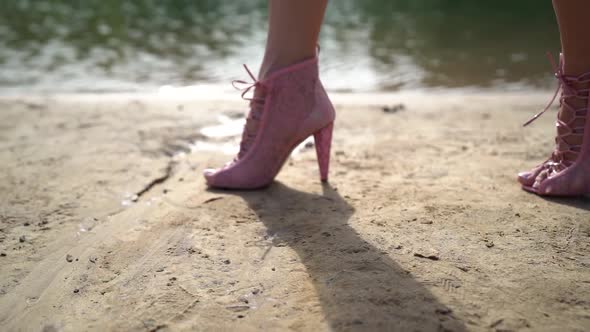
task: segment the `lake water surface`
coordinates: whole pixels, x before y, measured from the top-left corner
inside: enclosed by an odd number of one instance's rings
[[[168,85],[177,87],[207,85],[228,87],[231,79],[246,77],[241,64],[246,63],[253,69],[257,68],[262,55],[266,34],[266,0],[181,0],[159,1],[90,0],[80,1],[58,0],[4,0],[0,5],[0,93],[47,92],[119,92],[152,91]],[[321,35],[321,59],[323,80],[330,91],[385,91],[443,89],[484,89],[521,90],[550,87],[552,83],[550,66],[545,56],[546,51],[558,52],[560,43],[550,0],[487,1],[455,0],[331,0]]]

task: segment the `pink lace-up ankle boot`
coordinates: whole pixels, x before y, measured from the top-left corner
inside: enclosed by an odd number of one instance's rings
[[[253,82],[243,90],[242,98],[250,100],[250,109],[244,129],[238,155],[221,169],[208,169],[203,172],[208,186],[227,189],[254,189],[264,187],[271,183],[295,147],[309,136],[314,135],[321,180],[327,182],[333,123],[335,116],[335,111],[318,77],[318,57],[295,64],[274,72],[262,81],[257,81],[248,68],[244,65]],[[250,99],[244,98],[245,94],[254,87],[254,97]],[[238,84],[250,84],[243,81],[234,81],[234,87]]]
[[[557,128],[556,145],[554,151],[547,161],[527,172],[523,172],[518,175],[518,179],[525,190],[541,195],[552,196],[578,196],[590,193],[590,129],[589,112],[590,73],[586,73],[579,76],[568,76],[563,73],[563,56],[560,56],[560,61],[558,66],[551,60],[559,85],[553,98],[546,108],[527,122],[525,126],[531,123],[545,112],[551,105],[561,89],[560,104],[561,110],[556,124]],[[581,142],[581,144],[572,144],[572,142]]]

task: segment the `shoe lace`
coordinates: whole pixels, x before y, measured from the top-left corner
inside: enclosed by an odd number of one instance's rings
[[[568,143],[564,138],[570,136],[580,136],[584,134],[585,125],[581,126],[575,126],[576,119],[584,119],[585,124],[588,106],[587,106],[590,93],[589,82],[590,84],[590,72],[577,76],[573,76],[565,75],[563,71],[563,61],[561,57],[558,66],[551,54],[547,53],[548,58],[551,63],[553,70],[558,81],[558,85],[552,98],[545,108],[530,119],[522,126],[527,126],[533,122],[546,112],[554,103],[560,91],[559,105],[563,111],[568,112],[573,114],[567,122],[558,117],[556,125],[557,126],[556,147],[550,159],[545,166],[557,171],[570,166],[574,162],[565,158],[565,154],[569,152],[577,156],[581,151],[582,146]],[[576,98],[584,101],[584,107],[579,107],[574,106],[569,102],[570,98]]]
[[[244,64],[244,68],[252,80],[252,82],[248,82],[243,80],[236,80],[232,81],[232,86],[237,90],[242,91],[241,98],[245,100],[249,101],[250,110],[247,115],[241,140],[239,153],[234,161],[243,157],[255,139],[262,114],[264,110],[265,100],[265,96],[267,88],[263,83],[256,79],[248,67]],[[252,97],[246,97],[246,94],[254,88],[254,92]]]

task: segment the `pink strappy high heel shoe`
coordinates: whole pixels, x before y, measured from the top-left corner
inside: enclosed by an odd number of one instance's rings
[[[577,196],[590,194],[590,129],[589,112],[590,73],[586,73],[579,76],[568,76],[563,73],[563,57],[561,54],[558,67],[550,56],[559,85],[553,98],[544,110],[537,114],[525,124],[525,126],[531,123],[543,114],[552,104],[561,90],[560,102],[561,114],[556,123],[558,133],[556,137],[556,145],[554,151],[548,160],[530,171],[519,173],[518,179],[524,189],[539,195],[554,196]],[[582,144],[576,145],[568,143],[574,137],[582,138]],[[584,104],[579,107],[573,104],[577,101]]]
[[[243,89],[242,98],[250,100],[250,108],[237,157],[220,169],[205,169],[204,176],[208,186],[227,189],[254,189],[264,187],[270,184],[278,173],[294,148],[309,136],[314,135],[315,144],[321,180],[327,182],[330,156],[330,149],[335,111],[318,77],[318,56],[311,59],[295,64],[274,72],[266,79],[259,82],[245,65],[243,65],[254,82],[234,81],[234,87],[238,84],[249,84]],[[254,98],[248,99],[243,96],[254,87]]]

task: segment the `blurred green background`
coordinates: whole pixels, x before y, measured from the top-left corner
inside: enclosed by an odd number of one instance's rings
[[[0,4],[0,93],[25,92],[85,92],[150,91],[164,85],[185,86],[204,84],[226,84],[230,80],[244,75],[240,64],[245,63],[256,69],[262,56],[266,32],[266,0],[170,0],[166,1],[82,0],[3,0]],[[487,1],[447,0],[331,0],[321,38],[322,52],[321,56],[323,80],[330,91],[391,91],[415,89],[497,89],[523,90],[549,87],[551,83],[550,66],[545,57],[545,51],[559,52],[559,36],[550,0]]]

